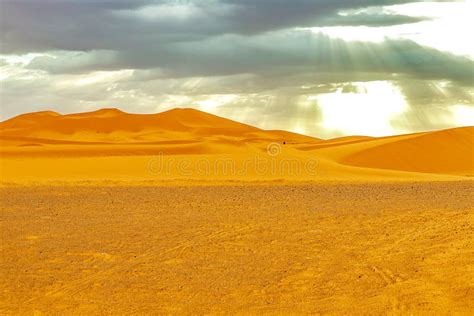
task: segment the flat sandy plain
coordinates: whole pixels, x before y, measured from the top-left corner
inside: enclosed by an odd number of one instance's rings
[[[472,314],[474,310],[474,209],[472,199],[474,188],[471,182],[339,184],[257,185],[131,187],[121,186],[5,187],[1,189],[1,207],[0,308],[1,314],[140,314],[269,313],[298,314],[302,313],[357,314]]]

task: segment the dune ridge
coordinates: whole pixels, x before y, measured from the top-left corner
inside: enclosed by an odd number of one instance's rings
[[[474,174],[474,127],[464,127],[430,132],[384,137],[350,136],[327,140],[280,130],[265,130],[193,109],[175,109],[155,114],[130,114],[117,109],[108,108],[90,112],[62,115],[52,111],[46,111],[23,114],[0,123],[0,157],[2,181],[71,179],[78,180],[98,179],[109,180],[125,179],[132,180],[168,179],[271,180],[279,179],[288,180],[398,180],[403,179],[470,180]],[[262,174],[253,170],[230,175],[226,170],[210,171],[203,175],[197,175],[198,164],[203,160],[210,165],[224,158],[239,166],[259,156],[269,163],[277,163],[281,165],[290,161],[302,165],[310,160],[317,160],[318,174],[313,174],[303,171],[282,173]],[[150,174],[145,164],[158,155],[164,155],[167,162],[188,160],[193,169],[188,173],[180,172],[176,166],[171,168],[168,174]]]
[[[133,143],[145,140],[182,139],[189,137],[241,136],[242,137],[256,135],[272,138],[278,138],[279,133],[267,132],[255,127],[223,118],[197,110],[185,108],[186,109],[174,109],[156,114],[129,114],[117,109],[105,109],[89,112],[64,115],[49,111],[24,114],[0,123],[0,136],[8,136],[38,138],[71,141],[84,141],[88,140]],[[297,138],[301,135],[294,134]]]

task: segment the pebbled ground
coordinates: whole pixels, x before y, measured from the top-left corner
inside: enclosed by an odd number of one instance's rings
[[[0,188],[0,314],[149,314],[270,313],[401,314],[411,313],[448,314],[473,314],[474,303],[474,184],[465,182],[376,184],[324,184],[272,185],[125,187],[62,186],[12,187]]]

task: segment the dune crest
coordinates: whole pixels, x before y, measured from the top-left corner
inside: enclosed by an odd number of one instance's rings
[[[126,113],[119,109],[115,108],[105,108],[94,111],[81,113],[74,114],[70,114],[69,116],[82,117],[110,117],[122,115],[126,114]]]

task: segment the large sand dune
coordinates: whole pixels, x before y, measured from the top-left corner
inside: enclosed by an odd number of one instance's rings
[[[457,174],[469,176],[474,175],[474,127],[463,127],[446,130],[381,138],[375,138],[364,141],[354,141],[320,151],[325,154],[343,164],[363,167],[417,172],[447,174]]]
[[[310,181],[339,180],[455,180],[468,179],[474,175],[474,127],[466,127],[440,131],[378,138],[358,136],[324,140],[285,131],[273,131],[265,130],[192,109],[175,109],[156,114],[129,114],[116,109],[103,109],[92,112],[64,115],[49,111],[24,114],[0,123],[1,159],[2,182],[61,181],[153,181],[185,179],[208,180],[306,180]],[[168,172],[157,171],[156,164],[157,156],[161,167],[165,165]],[[224,159],[230,165],[224,168],[215,166]],[[256,165],[259,160],[268,167],[266,171]],[[182,170],[180,163],[187,164],[186,170]],[[203,164],[207,164],[206,170],[200,170]],[[312,162],[312,171],[306,168]]]
[[[282,139],[315,141],[316,139],[302,135],[281,131],[264,131],[255,127],[236,122],[193,109],[175,109],[157,114],[129,114],[116,109],[103,109],[92,112],[64,115],[49,111],[32,113],[21,115],[0,123],[0,134],[5,140],[9,137],[23,137],[64,141],[89,142],[124,143],[141,143],[168,140],[202,139],[223,137],[238,138]]]

